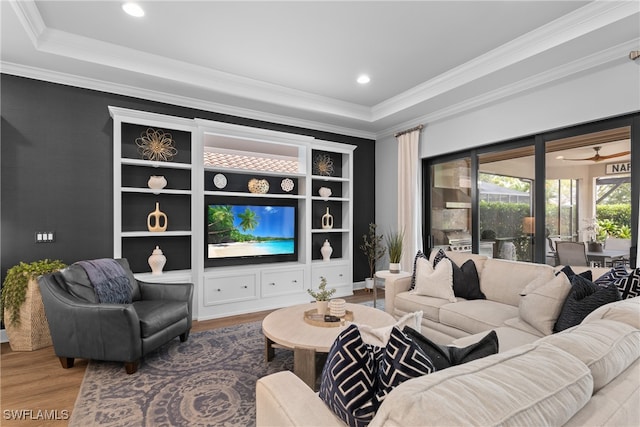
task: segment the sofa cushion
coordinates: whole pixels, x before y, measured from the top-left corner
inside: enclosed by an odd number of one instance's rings
[[[495,332],[491,331],[479,340],[464,347],[439,345],[429,339],[416,330],[407,326],[402,331],[413,340],[424,352],[429,358],[437,371],[461,364],[497,353],[499,348],[498,338]]]
[[[502,326],[505,320],[518,316],[518,308],[513,306],[489,300],[472,300],[470,301],[463,301],[443,305],[440,309],[440,323],[460,329],[470,334],[487,331],[496,327]]]
[[[588,366],[592,373],[594,384],[594,392],[598,391],[631,365],[636,360],[640,357],[640,331],[630,325],[610,320],[600,320],[581,324],[566,332],[543,338],[541,341],[555,346],[571,354]]]
[[[395,308],[401,312],[408,313],[419,311],[423,311],[423,317],[438,322],[439,320],[439,310],[442,305],[445,305],[451,303],[446,299],[418,295],[413,292],[402,292],[397,294],[395,300]]]
[[[579,324],[591,312],[601,306],[620,299],[620,295],[616,286],[612,284],[604,286],[599,286],[578,275],[574,275],[571,281],[571,289],[563,305],[562,309],[554,327],[554,332],[558,332]]]
[[[592,393],[593,382],[590,370],[575,357],[553,346],[544,344],[527,345],[408,381],[388,395],[369,427],[389,425],[414,426],[428,424],[432,426],[499,425],[530,426],[563,425],[588,402]]]
[[[169,326],[189,316],[187,302],[159,300],[141,300],[132,302],[140,321],[141,333],[143,338],[149,337],[156,333],[165,329]]]
[[[507,326],[503,326],[491,330],[496,333],[499,344],[499,352],[505,352],[526,344],[530,344],[538,340],[540,337],[531,333],[526,332],[520,329]],[[466,347],[478,341],[486,336],[486,332],[482,332],[476,334],[456,339],[452,341],[451,345],[459,347]],[[515,320],[519,320],[519,318],[514,318]],[[533,330],[537,332],[535,329],[531,328]]]
[[[606,319],[628,324],[639,330],[640,328],[640,297],[637,297],[621,301],[607,304],[595,310],[584,319],[582,323],[586,323],[601,319]]]
[[[537,278],[524,288],[519,305],[519,315],[521,319],[531,325],[544,335],[549,335],[553,333],[553,329],[562,309],[565,300],[571,289],[571,284],[566,274],[561,272],[556,276],[549,280],[545,278]]]
[[[564,427],[607,426],[637,426],[640,419],[640,405],[636,403],[640,401],[640,365],[639,359],[614,379],[602,390],[594,394],[587,404],[564,425]]]
[[[453,275],[451,261],[445,259],[440,262],[433,268],[427,259],[420,258],[416,260],[416,280],[414,292],[419,295],[422,295],[446,299],[451,302],[456,302],[456,298],[453,291]]]
[[[517,307],[520,300],[520,295],[525,286],[537,278],[543,278],[552,279],[554,275],[553,267],[546,265],[496,259],[490,259],[485,263],[484,268],[480,274],[480,286],[487,299]]]

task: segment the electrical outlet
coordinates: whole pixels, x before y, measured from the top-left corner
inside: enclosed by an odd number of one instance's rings
[[[37,231],[35,234],[35,242],[38,243],[51,243],[55,241],[55,232],[53,231]]]

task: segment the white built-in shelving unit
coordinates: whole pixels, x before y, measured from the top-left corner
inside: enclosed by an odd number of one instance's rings
[[[189,281],[195,284],[194,314],[200,320],[281,307],[310,301],[307,289],[318,287],[321,277],[326,277],[329,285],[337,290],[335,296],[352,295],[353,259],[353,146],[315,139],[311,137],[199,119],[187,119],[114,107],[109,107],[113,121],[114,167],[114,257],[126,257],[140,280],[173,282]],[[217,197],[293,201],[298,207],[298,261],[214,267],[205,267],[205,200]],[[172,135],[177,153],[169,162],[143,160],[134,141],[148,128],[159,129]],[[149,232],[146,225],[147,215],[154,210],[156,202],[168,218],[167,232]],[[151,275],[147,260],[156,246],[160,247],[168,259],[163,275]],[[270,189],[266,194],[250,193],[245,183],[256,177],[269,181]],[[147,182],[151,175],[164,175],[168,183],[163,190],[148,189]],[[328,175],[320,174],[313,162],[321,158],[333,162],[333,172]],[[320,248],[327,239],[334,251],[329,262],[322,259]],[[322,228],[321,220],[328,207],[334,218],[334,228]],[[231,185],[221,189],[213,185],[213,176],[223,174]],[[280,181],[288,178],[295,182],[294,191],[280,191]],[[328,187],[332,193],[329,198],[320,197],[319,187]],[[250,159],[246,162],[217,162],[219,158]]]

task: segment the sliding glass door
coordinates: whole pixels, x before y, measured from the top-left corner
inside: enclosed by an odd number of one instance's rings
[[[479,163],[477,180],[479,225],[480,233],[479,253],[502,259],[526,261],[533,261],[533,246],[535,235],[534,206],[534,145],[530,145],[512,149],[478,154]]]

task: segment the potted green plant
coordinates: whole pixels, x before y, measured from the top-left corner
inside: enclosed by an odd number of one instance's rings
[[[317,310],[318,314],[326,315],[329,299],[335,292],[336,290],[335,288],[327,289],[327,281],[325,277],[320,277],[321,281],[320,285],[318,287],[318,291],[314,291],[313,289],[307,289],[307,292],[316,300],[317,306]]]
[[[8,270],[2,288],[0,303],[7,335],[13,351],[30,351],[52,345],[48,324],[45,316],[44,309],[37,279],[38,276],[62,269],[67,266],[59,260],[53,261],[46,259],[29,263],[21,262]]]
[[[370,223],[368,234],[363,234],[363,242],[360,246],[360,248],[366,256],[370,272],[370,276],[365,279],[365,287],[368,289],[373,289],[373,282],[376,270],[377,261],[384,256],[386,249],[383,243],[384,236],[380,234],[377,234],[377,225],[374,223]]]
[[[400,264],[403,250],[404,230],[399,232],[391,232],[387,234],[385,238],[386,246],[387,251],[389,255],[389,263],[390,261],[389,269],[391,273],[400,273]]]

